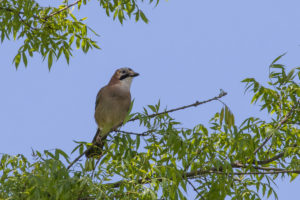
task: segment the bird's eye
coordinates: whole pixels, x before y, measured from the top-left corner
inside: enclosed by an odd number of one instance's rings
[[[125,71],[124,69],[122,72],[123,74],[127,72]]]

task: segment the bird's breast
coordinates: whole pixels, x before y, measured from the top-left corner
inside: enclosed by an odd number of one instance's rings
[[[97,107],[95,111],[95,119],[97,123],[99,128],[109,130],[114,127],[117,126],[123,122],[128,112],[130,106],[131,100],[130,93],[127,93],[113,92],[101,99],[101,101]]]

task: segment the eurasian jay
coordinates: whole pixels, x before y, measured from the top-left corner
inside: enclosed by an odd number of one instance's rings
[[[107,85],[100,89],[97,95],[96,99],[95,112],[94,116],[98,127],[96,134],[93,139],[93,144],[96,145],[86,152],[86,157],[91,157],[100,155],[105,142],[105,140],[110,131],[116,129],[123,124],[123,122],[128,113],[130,107],[131,101],[130,87],[132,82],[133,77],[140,75],[135,72],[130,68],[121,68],[116,70],[110,81]]]

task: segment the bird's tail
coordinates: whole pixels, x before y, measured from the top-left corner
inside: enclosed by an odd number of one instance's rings
[[[96,133],[94,137],[92,142],[93,144],[94,145],[90,147],[85,154],[85,155],[87,158],[100,156],[102,153],[104,145],[106,141],[106,136],[102,137],[100,135],[100,129],[98,128]]]

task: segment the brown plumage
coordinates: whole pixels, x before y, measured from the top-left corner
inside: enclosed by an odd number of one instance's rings
[[[100,154],[104,145],[106,137],[110,131],[117,128],[121,126],[129,110],[131,102],[130,86],[133,78],[140,75],[129,68],[120,68],[115,72],[110,81],[107,85],[100,89],[98,93],[96,98],[95,113],[94,117],[98,126],[98,129],[92,143],[96,145],[87,152],[86,153],[86,157],[96,156]]]

